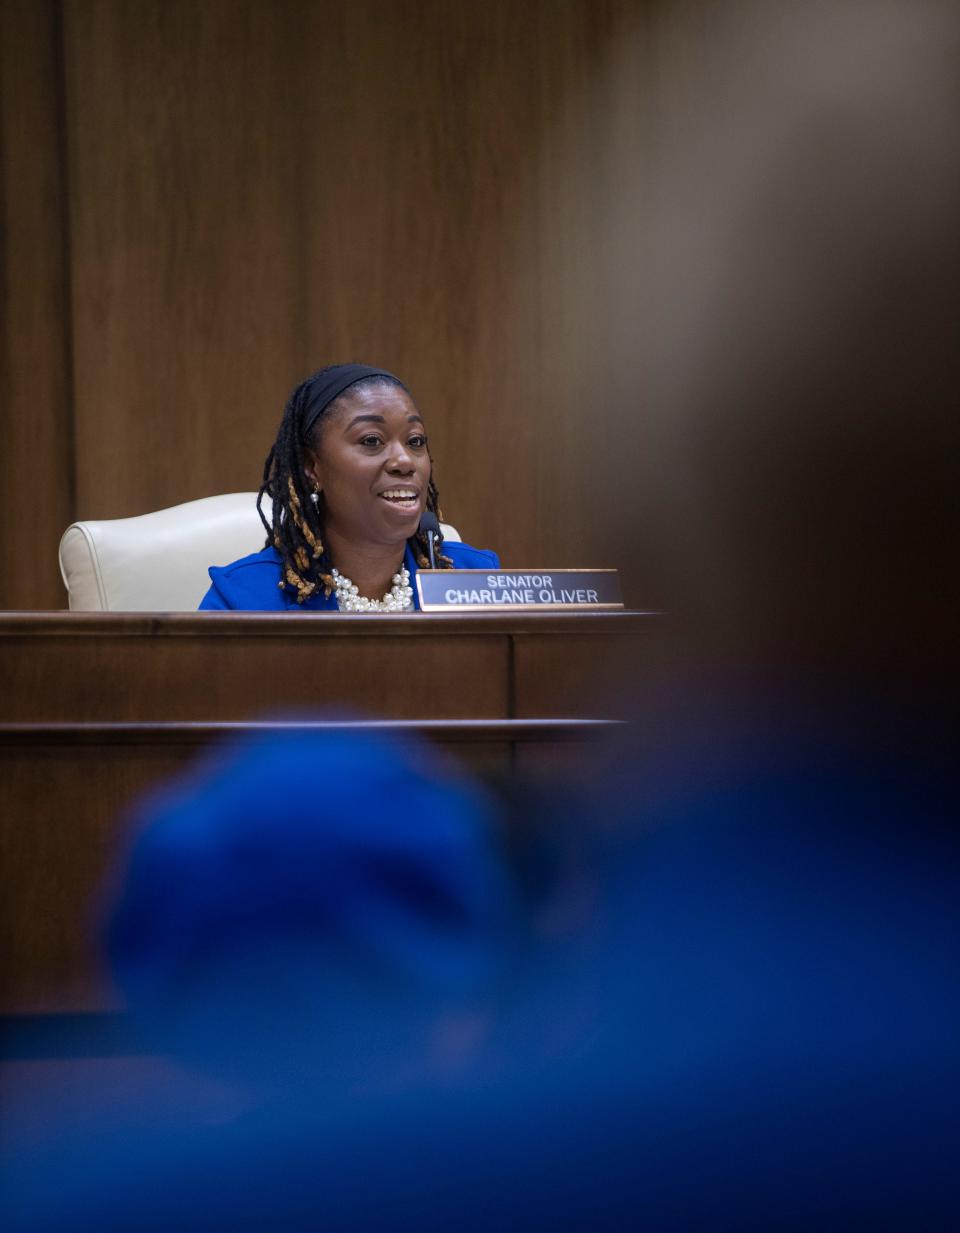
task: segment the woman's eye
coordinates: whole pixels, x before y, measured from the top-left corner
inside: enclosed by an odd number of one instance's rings
[[[424,448],[427,444],[427,439],[425,435],[421,434],[414,434],[409,440],[408,444],[413,448],[419,449]]]
[[[362,437],[359,442],[362,446],[372,448],[378,447],[380,444],[380,438],[374,434],[370,434]]]

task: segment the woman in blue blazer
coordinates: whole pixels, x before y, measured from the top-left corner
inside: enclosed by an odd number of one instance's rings
[[[267,458],[256,505],[268,535],[265,549],[224,567],[210,567],[211,584],[200,609],[341,611],[411,611],[417,606],[414,583],[417,569],[428,566],[428,545],[418,526],[425,510],[441,517],[424,423],[408,389],[398,378],[381,369],[351,363],[326,367],[299,385],[288,400],[275,443]],[[438,568],[499,568],[497,554],[460,543],[445,543],[437,536],[436,561]],[[269,521],[261,507],[265,495],[273,503]]]

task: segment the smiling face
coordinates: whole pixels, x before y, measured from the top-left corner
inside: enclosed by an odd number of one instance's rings
[[[431,468],[423,422],[410,396],[400,387],[387,384],[364,384],[350,388],[331,405],[314,432],[307,473],[323,492],[325,529],[355,544],[401,544],[415,533],[426,505]]]

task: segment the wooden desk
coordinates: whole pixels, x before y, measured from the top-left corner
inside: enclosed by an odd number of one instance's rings
[[[114,1004],[90,944],[96,893],[116,852],[129,804],[217,738],[287,723],[331,724],[362,716],[378,730],[418,734],[442,743],[477,769],[528,768],[568,756],[570,744],[591,740],[620,709],[610,699],[623,662],[655,626],[651,614],[625,612],[496,615],[398,614],[113,614],[109,613],[0,613],[0,851],[3,867],[0,950],[5,960],[0,1012],[96,1011]]]

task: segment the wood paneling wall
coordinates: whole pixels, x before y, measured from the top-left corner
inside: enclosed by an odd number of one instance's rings
[[[507,564],[614,564],[590,518],[610,450],[583,389],[592,361],[564,294],[586,295],[593,267],[591,215],[597,196],[611,189],[608,170],[572,189],[565,181],[564,144],[602,139],[607,110],[582,103],[597,65],[646,6],[635,0],[220,0],[7,0],[2,83],[4,251],[4,470],[0,605],[56,608],[65,603],[55,565],[58,536],[71,519],[123,517],[218,492],[254,489],[288,390],[322,363],[358,358],[396,370],[409,382],[428,421],[445,515],[472,543],[498,548]]]
[[[75,511],[69,310],[69,266],[64,169],[61,42],[58,6],[46,0],[5,0],[0,6],[0,347],[0,607],[38,608],[63,606],[56,553],[59,536]]]

